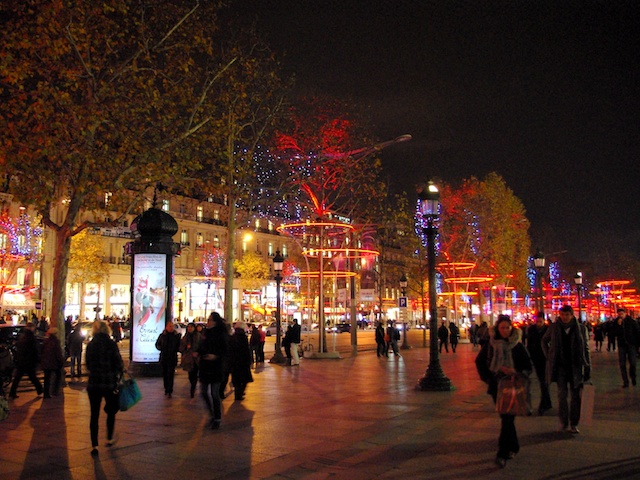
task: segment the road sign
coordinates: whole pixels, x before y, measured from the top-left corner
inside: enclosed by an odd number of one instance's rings
[[[42,301],[36,301],[35,304],[35,309],[38,310],[42,310],[43,308]]]
[[[407,308],[408,304],[408,298],[404,296],[398,298],[398,304],[399,308]]]

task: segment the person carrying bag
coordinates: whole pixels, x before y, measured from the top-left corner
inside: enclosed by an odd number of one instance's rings
[[[501,430],[499,440],[499,448],[495,461],[498,466],[502,468],[506,466],[507,460],[513,458],[519,451],[519,443],[515,426],[515,416],[528,408],[526,399],[528,390],[522,382],[522,377],[527,378],[533,368],[527,350],[521,342],[521,334],[520,330],[512,328],[510,316],[505,315],[499,315],[495,327],[491,330],[488,341],[484,344],[476,359],[476,366],[481,379],[488,384],[488,394],[492,396],[501,418]]]

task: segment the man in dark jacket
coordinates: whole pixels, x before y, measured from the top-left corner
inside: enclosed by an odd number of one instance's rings
[[[67,339],[67,343],[70,359],[70,372],[71,380],[77,376],[80,380],[82,373],[81,364],[84,339],[80,326],[78,324],[71,332]]]
[[[175,331],[174,323],[168,322],[165,327],[165,330],[161,333],[156,342],[156,347],[160,352],[160,362],[162,366],[165,394],[168,398],[172,397],[174,381],[175,371],[177,364],[177,356],[180,346],[181,335]]]
[[[39,361],[39,353],[35,333],[35,325],[29,322],[17,342],[16,347],[16,352],[14,361],[16,368],[14,379],[9,394],[10,398],[17,398],[17,388],[24,374],[27,374],[30,380],[36,389],[38,397],[43,393],[43,387],[36,375],[36,367]]]
[[[291,329],[291,346],[290,344],[291,354],[292,358],[291,363],[292,366],[298,366],[300,363],[299,351],[299,347],[301,340],[301,328],[298,323],[297,319],[294,319]]]
[[[449,352],[448,345],[449,335],[449,331],[446,326],[446,322],[442,320],[442,323],[438,330],[437,334],[439,341],[439,353],[443,353],[442,352],[443,345],[447,353]]]
[[[543,415],[545,411],[551,409],[552,407],[548,385],[546,379],[546,357],[542,348],[542,339],[548,328],[545,322],[544,312],[537,312],[535,319],[535,323],[529,326],[527,330],[527,340],[526,345],[537,375],[540,387],[541,395],[538,411],[538,415]]]
[[[581,397],[581,391],[584,383],[590,379],[591,367],[586,327],[575,319],[571,305],[564,305],[559,312],[559,319],[549,326],[542,339],[542,348],[547,359],[546,372],[547,383],[557,382],[559,416],[562,430],[568,430],[574,434],[579,433],[578,424],[580,419]],[[567,404],[569,391],[571,395],[571,404]]]
[[[223,380],[225,359],[228,353],[229,332],[225,322],[217,312],[212,312],[208,319],[207,327],[203,332],[203,337],[200,344],[199,351],[200,365],[200,380],[203,398],[211,415],[211,420],[210,427],[213,429],[220,429],[222,408],[221,407],[220,386]]]
[[[636,368],[637,350],[640,343],[640,327],[636,321],[628,315],[624,307],[617,310],[618,316],[616,322],[615,332],[618,349],[619,365],[623,382],[622,388],[629,388],[629,377],[631,377],[631,382],[634,387],[636,384]],[[626,365],[628,359],[629,365],[628,375]]]

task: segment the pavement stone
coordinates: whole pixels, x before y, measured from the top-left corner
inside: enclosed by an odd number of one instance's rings
[[[520,479],[640,479],[640,387],[622,389],[616,352],[592,352],[593,374],[596,396],[593,424],[580,426],[579,436],[559,432],[556,407],[543,416],[520,417],[516,421],[521,447],[519,455],[500,470],[494,463],[500,421],[484,385],[478,378],[474,362],[477,351],[469,344],[460,344],[457,352],[439,355],[443,370],[456,388],[450,392],[424,392],[414,389],[429,363],[429,349],[418,347],[402,351],[402,357],[378,358],[371,350],[337,360],[303,360],[299,368],[259,363],[253,371],[255,381],[248,386],[245,401],[224,400],[222,428],[217,431],[210,431],[202,399],[190,398],[186,372],[177,371],[173,399],[163,396],[162,378],[137,378],[144,399],[130,411],[118,413],[116,423],[117,445],[106,448],[104,413],[100,420],[100,456],[90,456],[89,405],[84,383],[68,383],[59,396],[43,401],[27,382],[22,383],[18,399],[10,401],[11,415],[0,424],[0,476],[3,480],[24,479],[248,479],[392,479],[401,478],[450,479],[473,478]],[[534,408],[539,398],[536,377],[531,378]],[[555,387],[551,387],[555,407]]]

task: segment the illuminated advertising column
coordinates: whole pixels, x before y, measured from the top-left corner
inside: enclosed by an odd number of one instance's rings
[[[166,322],[173,319],[174,265],[174,258],[179,252],[179,245],[173,242],[172,236],[178,231],[178,224],[170,215],[156,208],[151,208],[135,219],[131,226],[132,232],[136,238],[128,247],[133,259],[131,275],[131,306],[130,371],[132,375],[143,376],[162,376],[162,371],[159,361],[159,352],[155,347],[156,341],[164,329]]]

